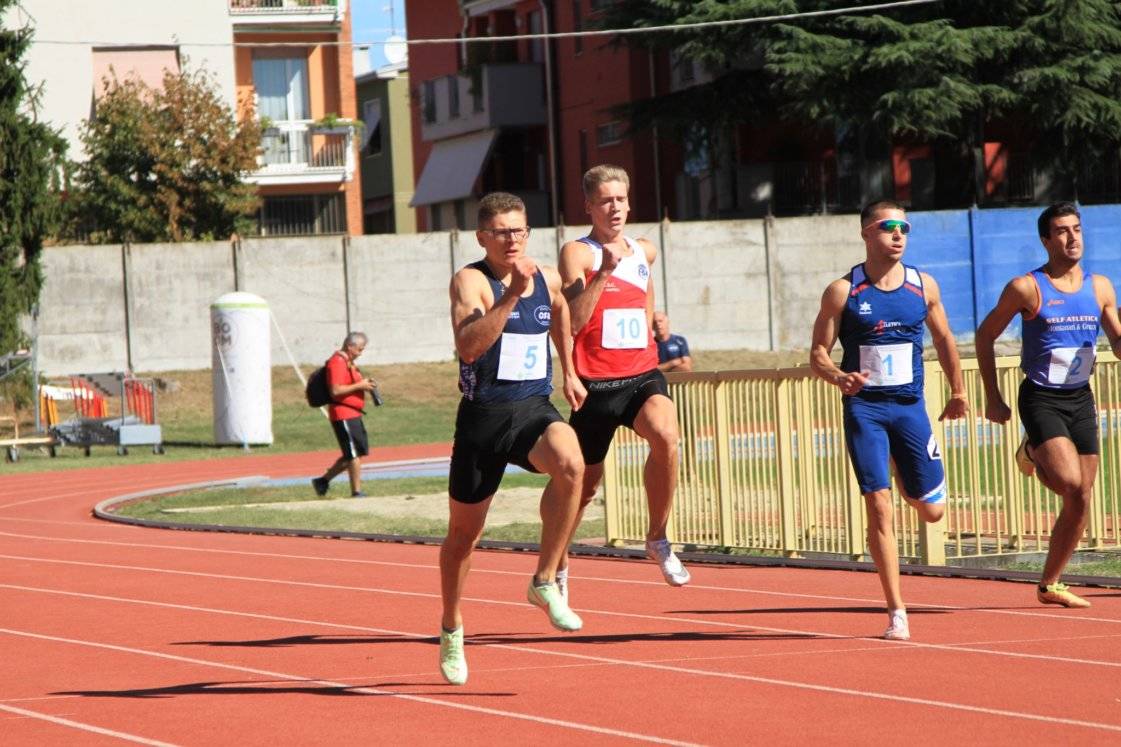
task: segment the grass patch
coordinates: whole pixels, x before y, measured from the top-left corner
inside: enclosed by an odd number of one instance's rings
[[[440,501],[434,511],[431,501],[425,503],[427,510],[418,509],[418,515],[404,517],[378,514],[376,507],[367,512],[341,508],[346,499],[317,498],[308,486],[294,485],[281,487],[217,488],[170,494],[120,506],[115,513],[123,516],[174,523],[338,531],[381,534],[444,537],[447,528],[446,502]],[[400,496],[446,496],[447,479],[442,477],[420,477],[363,481],[363,489],[371,497]],[[540,535],[540,522],[515,522],[486,528],[484,539],[509,541],[536,542]],[[544,476],[526,473],[513,473],[504,478],[502,487],[542,489],[548,480]],[[577,539],[603,537],[605,531],[602,519],[587,519],[578,530]],[[247,504],[287,503],[306,500],[317,504],[296,510],[247,507]],[[170,513],[176,509],[221,506],[204,512]],[[494,501],[503,500],[501,493]]]

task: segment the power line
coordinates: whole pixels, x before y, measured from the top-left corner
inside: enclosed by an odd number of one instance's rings
[[[877,4],[816,11],[812,11],[737,19],[615,29],[592,29],[576,31],[513,35],[451,38],[408,39],[393,42],[413,46],[443,44],[487,43],[526,40],[544,40],[569,38],[644,34],[729,27],[797,20],[892,9],[937,3],[942,0],[897,0]],[[182,47],[290,47],[299,42],[183,42],[172,38],[172,43]],[[106,46],[120,48],[153,46],[154,42],[134,43],[123,43],[111,41],[67,40],[34,40],[34,44]],[[390,40],[376,40],[370,41],[352,40],[348,41],[324,41],[314,42],[314,46],[374,46],[388,44]]]

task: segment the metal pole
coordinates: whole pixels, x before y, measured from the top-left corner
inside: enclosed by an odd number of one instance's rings
[[[34,424],[36,433],[42,433],[40,405],[40,394],[39,373],[37,360],[38,348],[38,319],[39,307],[36,303],[32,308],[31,315],[32,324],[31,329],[31,360]]]
[[[547,120],[546,126],[547,132],[550,185],[551,220],[553,226],[557,226],[559,222],[559,198],[557,189],[558,181],[556,169],[555,118],[553,97],[551,44],[547,38],[543,43],[544,51],[544,81],[546,98]],[[550,33],[549,11],[544,0],[539,0],[542,17],[543,34]]]

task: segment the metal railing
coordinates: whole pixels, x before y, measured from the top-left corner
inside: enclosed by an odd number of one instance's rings
[[[865,554],[866,517],[863,500],[850,468],[843,434],[841,398],[836,388],[813,376],[808,368],[677,374],[668,376],[681,427],[679,474],[670,533],[675,543],[788,555],[860,558]],[[1022,432],[1015,402],[1020,378],[1018,357],[997,359],[1002,391],[1013,408],[1013,418],[1001,427],[983,418],[983,389],[975,360],[963,360],[966,389],[973,410],[965,420],[937,421],[949,392],[937,361],[925,363],[925,400],[943,455],[948,487],[946,517],[935,525],[922,523],[896,492],[894,518],[902,559],[936,565],[963,558],[1043,551],[1062,500],[1016,469],[1014,455]],[[1101,459],[1084,547],[1121,546],[1121,365],[1110,352],[1100,352],[1092,383],[1098,403],[1101,428]],[[605,462],[606,532],[610,543],[639,542],[645,537],[648,516],[641,472],[648,448],[632,431],[620,428]]]
[[[268,14],[275,13],[298,14],[324,12],[336,13],[339,9],[339,0],[228,0],[229,12],[234,15],[247,14]]]
[[[273,123],[263,132],[261,143],[260,168],[254,175],[258,177],[281,176],[312,176],[317,173],[348,178],[353,174],[354,165],[353,144],[353,132],[349,127],[327,128],[317,126],[312,121],[282,121]]]

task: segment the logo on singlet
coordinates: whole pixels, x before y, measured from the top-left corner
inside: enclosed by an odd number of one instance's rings
[[[1066,301],[1063,299],[1048,299],[1045,306],[1052,306],[1063,305]]]
[[[872,308],[870,302],[865,301],[860,303],[859,308],[859,314],[864,315],[868,315],[872,314]]]
[[[533,316],[542,326],[549,326],[551,319],[551,308],[546,305],[540,305],[534,309]]]
[[[639,266],[637,271],[640,278],[646,279],[648,275],[648,268],[644,264]]]

